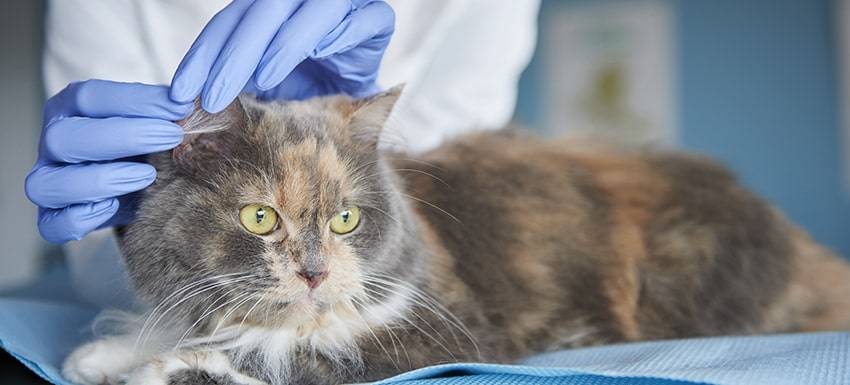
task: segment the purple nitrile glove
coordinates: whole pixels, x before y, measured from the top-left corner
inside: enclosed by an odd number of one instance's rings
[[[215,15],[198,37],[180,64],[172,81],[171,98],[179,102],[190,102],[200,95],[203,108],[210,112],[220,112],[243,91],[253,93],[262,99],[300,99],[333,93],[345,93],[355,97],[368,96],[379,91],[376,80],[381,59],[393,33],[395,17],[391,7],[383,1],[373,0],[236,0]]]
[[[50,242],[59,243],[80,238],[99,227],[126,224],[132,217],[133,193],[146,187],[154,181],[157,172],[151,165],[135,161],[131,157],[167,150],[179,144],[183,136],[182,128],[171,122],[187,116],[193,109],[192,103],[175,103],[168,97],[168,87],[131,83],[122,83],[100,80],[91,80],[71,84],[47,101],[44,112],[44,125],[41,135],[38,158],[25,183],[26,194],[39,208],[38,226],[43,238]]]

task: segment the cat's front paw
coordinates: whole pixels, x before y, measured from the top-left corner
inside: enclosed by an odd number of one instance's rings
[[[65,379],[80,385],[92,385],[115,384],[121,383],[137,363],[136,356],[131,344],[120,338],[111,338],[96,341],[86,344],[76,349],[66,360],[63,365],[62,373]]]
[[[205,351],[207,352],[178,352],[157,357],[134,370],[127,379],[127,385],[267,385],[266,383],[238,372],[231,364],[227,356],[222,353]]]

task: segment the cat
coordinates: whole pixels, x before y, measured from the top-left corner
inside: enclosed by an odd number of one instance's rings
[[[159,174],[155,183],[145,191],[135,222],[120,231],[120,244],[135,291],[149,306],[146,316],[126,330],[81,346],[66,361],[63,372],[67,379],[80,384],[330,384],[376,380],[419,367],[461,361],[508,363],[535,353],[616,342],[718,335],[846,329],[850,326],[850,267],[761,199],[744,189],[727,170],[702,157],[672,152],[616,150],[562,140],[545,140],[515,131],[480,132],[457,138],[422,156],[412,157],[378,150],[381,131],[401,91],[398,87],[362,101],[338,95],[301,101],[260,102],[244,95],[219,115],[199,110],[182,123],[189,133],[177,149],[150,157]]]

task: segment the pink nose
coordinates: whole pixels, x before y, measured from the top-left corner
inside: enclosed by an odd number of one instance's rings
[[[313,289],[319,286],[323,281],[326,277],[328,273],[327,271],[316,271],[304,270],[297,273],[299,277],[305,281],[309,288]]]

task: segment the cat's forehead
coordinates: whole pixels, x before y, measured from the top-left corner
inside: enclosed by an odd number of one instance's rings
[[[254,123],[255,137],[266,142],[269,165],[267,172],[273,173],[269,188],[277,206],[289,217],[297,218],[313,212],[329,213],[338,210],[342,199],[354,190],[355,159],[340,139],[340,133],[348,122],[345,111],[340,111],[337,105],[332,104],[333,99],[268,106]]]
[[[281,168],[278,177],[277,194],[283,206],[301,208],[314,204],[318,201],[329,205],[341,194],[345,193],[344,189],[350,189],[352,166],[333,141],[321,140],[313,135],[296,142],[291,142],[276,154],[276,164]]]
[[[258,110],[253,113],[253,122],[255,134],[264,139],[273,139],[281,146],[288,146],[297,145],[306,139],[314,139],[321,142],[341,140],[354,111],[349,100],[341,98],[330,97],[300,101],[294,101],[283,103],[260,104],[249,107]]]

